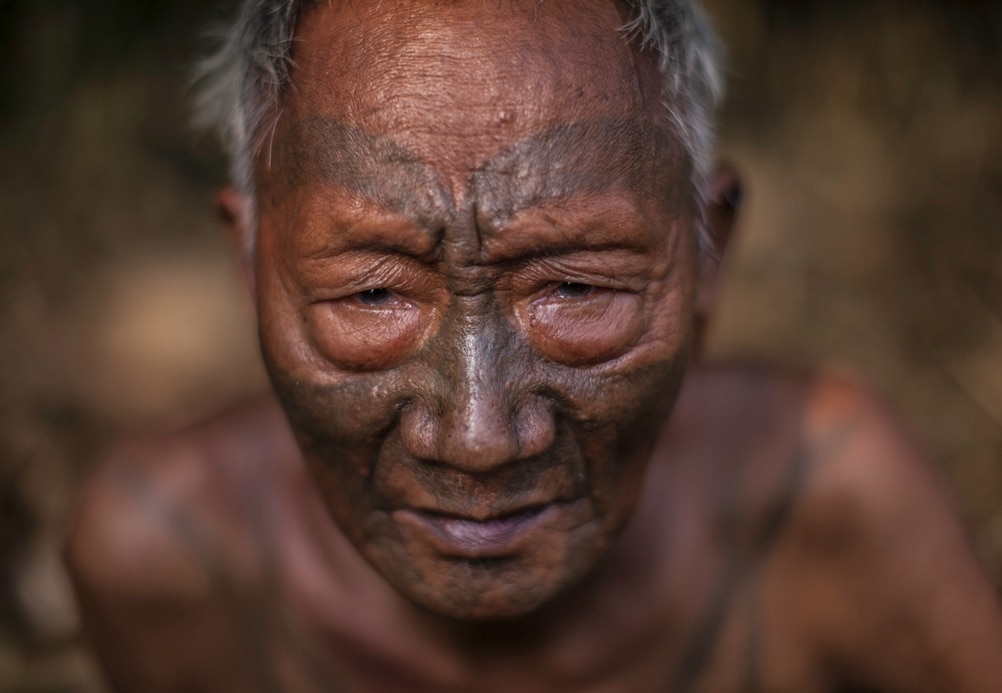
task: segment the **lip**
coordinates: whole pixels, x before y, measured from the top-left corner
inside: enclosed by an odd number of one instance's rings
[[[415,530],[426,538],[435,551],[445,556],[470,559],[501,558],[517,554],[521,545],[530,537],[534,530],[548,523],[562,509],[560,502],[534,506],[483,520],[411,509],[396,510],[392,514],[394,521],[409,529]]]

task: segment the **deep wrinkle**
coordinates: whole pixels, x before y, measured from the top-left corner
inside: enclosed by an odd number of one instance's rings
[[[345,190],[394,213],[412,220],[425,229],[441,228],[448,217],[454,216],[455,203],[442,180],[430,164],[388,137],[374,135],[330,117],[308,116],[297,121],[279,136],[276,146],[276,169],[288,172],[275,180],[297,188],[319,181],[332,182]]]
[[[470,29],[456,24],[454,32],[409,35],[407,61],[377,33],[361,60],[342,61],[340,48],[311,53],[322,37],[305,34],[299,66],[304,77],[287,104],[294,116],[280,124],[275,141],[278,163],[258,170],[262,198],[257,278],[263,291],[260,338],[271,380],[328,509],[351,543],[384,578],[415,602],[452,618],[507,617],[525,613],[583,577],[624,525],[632,509],[657,432],[677,394],[687,357],[694,284],[693,198],[686,155],[670,124],[643,103],[616,70],[593,71],[582,53],[580,74],[546,58],[509,69],[524,49],[502,44],[476,63],[450,60],[460,32],[466,49],[482,56],[491,41],[469,42]],[[511,547],[516,552],[505,565],[450,561],[441,536],[406,518],[416,513],[455,516],[468,523],[534,508],[547,508]],[[399,297],[388,310],[362,309],[357,292],[385,287]],[[624,71],[636,66],[621,54],[628,47],[616,38],[593,47]],[[423,81],[396,82],[401,66],[429,79],[447,76],[457,88],[428,91]],[[333,71],[350,76],[343,89],[307,77]],[[560,296],[556,289],[569,281],[594,287],[581,297]],[[547,110],[527,103],[526,79]],[[341,47],[349,27],[322,38]],[[506,111],[518,115],[514,122],[498,120]],[[484,79],[498,88],[484,92]]]
[[[361,130],[340,132],[345,139],[373,138],[372,165],[306,141],[293,159],[316,157],[383,203],[319,179],[294,188],[263,150],[252,173],[237,161],[238,181],[252,185],[219,193],[222,218],[246,251],[242,267],[255,294],[260,342],[276,393],[168,436],[143,436],[119,446],[87,491],[67,555],[86,624],[116,688],[143,691],[485,691],[923,691],[1002,692],[1002,616],[996,596],[920,454],[861,384],[830,373],[811,378],[746,364],[693,363],[672,416],[691,347],[699,355],[718,277],[717,255],[697,256],[692,229],[698,218],[721,251],[735,223],[741,184],[726,166],[702,181],[697,211],[684,156],[661,156],[629,119],[661,123],[662,77],[697,82],[685,101],[697,111],[719,77],[710,33],[689,1],[546,0],[527,6],[471,0],[357,1],[342,13],[321,2],[295,27],[295,0],[244,0],[238,31],[240,60],[289,60],[290,88],[279,94],[277,136],[305,115],[334,115]],[[708,124],[688,118],[686,150],[706,164]],[[256,86],[224,64],[225,90],[246,95]],[[663,54],[641,49],[649,29],[666,39]],[[651,17],[624,35],[631,9]]]
[[[488,229],[498,230],[520,213],[556,200],[564,200],[580,195],[594,195],[614,191],[624,191],[642,198],[660,199],[672,204],[680,191],[665,187],[666,172],[684,165],[684,158],[678,150],[677,142],[664,127],[658,127],[642,119],[607,117],[562,124],[510,146],[492,157],[474,175],[475,192],[480,210],[477,221]]]
[[[622,190],[642,198],[660,199],[671,205],[691,192],[687,186],[666,186],[666,171],[688,166],[676,139],[665,129],[639,118],[604,118],[561,124],[509,146],[494,155],[470,174],[469,204],[459,205],[432,164],[389,138],[373,135],[328,116],[310,116],[300,119],[278,137],[279,170],[289,171],[280,180],[295,188],[321,181],[332,184],[411,221],[428,233],[455,226],[461,211],[474,210],[477,230],[489,238],[520,213],[556,200]],[[679,177],[668,176],[668,180],[689,180],[684,170]]]
[[[424,356],[397,368],[403,384],[393,387],[387,373],[355,375],[335,384],[288,383],[284,374],[274,373],[277,388],[283,393],[298,389],[297,396],[286,396],[288,416],[305,435],[304,443],[320,445],[323,462],[334,469],[352,454],[351,433],[341,418],[318,416],[319,411],[353,411],[357,415],[371,413],[373,419],[365,424],[380,449],[375,459],[393,459],[398,471],[420,481],[420,487],[433,496],[439,507],[459,514],[486,499],[476,498],[475,489],[484,487],[503,492],[495,499],[499,507],[509,506],[514,497],[524,497],[547,476],[550,484],[563,489],[561,500],[570,501],[586,493],[601,506],[603,502],[592,494],[596,470],[580,465],[589,455],[572,443],[573,437],[565,427],[572,422],[592,431],[621,429],[636,413],[636,406],[623,406],[618,416],[594,429],[590,412],[574,403],[599,401],[602,396],[626,403],[622,396],[627,391],[651,391],[665,381],[664,371],[674,375],[681,369],[686,357],[647,365],[635,371],[616,375],[588,372],[557,364],[540,364],[523,375],[514,392],[506,392],[504,396],[522,401],[544,395],[551,400],[557,427],[554,444],[544,455],[515,460],[490,473],[477,476],[400,453],[398,433],[400,408],[414,398],[406,384],[410,379],[431,376]],[[439,377],[425,383],[433,386],[419,398],[427,406],[440,401],[448,384]],[[386,468],[377,473],[378,461],[370,459],[372,466],[360,471],[366,479],[366,489],[356,489],[374,501],[371,477],[388,473]],[[504,361],[525,361],[525,345],[517,345]],[[393,507],[384,496],[372,505],[377,508]],[[503,409],[516,412],[523,406],[512,401]],[[620,460],[605,460],[612,463],[609,472],[618,467]],[[490,359],[493,374],[501,364]],[[651,432],[637,429],[636,434],[643,437]],[[548,383],[543,392],[536,383]]]

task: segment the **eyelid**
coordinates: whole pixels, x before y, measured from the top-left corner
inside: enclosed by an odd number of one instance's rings
[[[630,251],[594,252],[585,251],[555,256],[536,258],[526,262],[513,273],[527,283],[547,284],[576,283],[587,284],[600,288],[619,291],[641,292],[650,280],[651,269],[645,259]]]
[[[554,294],[564,284],[578,284],[591,287],[594,294],[611,292],[640,293],[647,282],[639,282],[604,274],[595,274],[545,267],[543,268],[532,268],[528,271],[520,274],[512,280],[510,288],[517,294],[534,296],[534,300],[543,299]]]
[[[386,289],[404,300],[411,296],[421,296],[433,292],[441,283],[431,269],[410,257],[397,255],[378,255],[370,252],[358,253],[353,252],[337,257],[311,260],[305,270],[301,272],[307,301],[314,302],[348,299],[371,289]]]

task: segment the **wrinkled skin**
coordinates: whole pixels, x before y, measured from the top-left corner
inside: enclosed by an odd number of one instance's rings
[[[333,517],[367,559],[401,592],[435,611],[458,617],[503,617],[527,612],[583,576],[610,543],[632,511],[658,427],[674,401],[686,363],[695,292],[694,202],[688,161],[663,112],[653,56],[634,53],[618,30],[625,18],[611,2],[547,3],[538,19],[520,12],[498,13],[507,26],[482,24],[483,4],[470,2],[443,17],[433,14],[434,5],[361,4],[337,11],[321,7],[305,23],[294,58],[299,68],[257,173],[261,201],[256,280],[262,349],[273,383]],[[592,40],[584,41],[568,12],[591,12]],[[370,26],[403,26],[402,30],[372,32]]]
[[[240,247],[257,242],[249,275],[256,300],[262,349],[277,397],[271,394],[176,433],[125,440],[100,468],[83,497],[66,552],[88,634],[115,690],[142,693],[424,693],[895,692],[996,693],[1002,689],[1002,618],[997,600],[934,476],[885,410],[858,383],[828,374],[806,376],[699,360],[700,331],[713,304],[714,255],[696,253],[694,219],[703,218],[720,251],[735,218],[736,176],[721,169],[694,202],[689,163],[664,115],[652,58],[625,42],[623,7],[606,1],[358,0],[319,4],[303,18],[295,44],[293,80],[273,121],[263,124],[256,175],[258,228],[251,224],[250,202],[229,190],[219,200]]]

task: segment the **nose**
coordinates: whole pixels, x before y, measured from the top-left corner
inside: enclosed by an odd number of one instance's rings
[[[459,321],[443,329],[437,337],[433,368],[439,376],[436,385],[417,395],[401,414],[401,433],[405,448],[415,457],[469,473],[486,473],[512,462],[540,454],[552,445],[554,434],[552,413],[542,397],[531,392],[529,366],[511,334],[499,320],[485,318]]]

